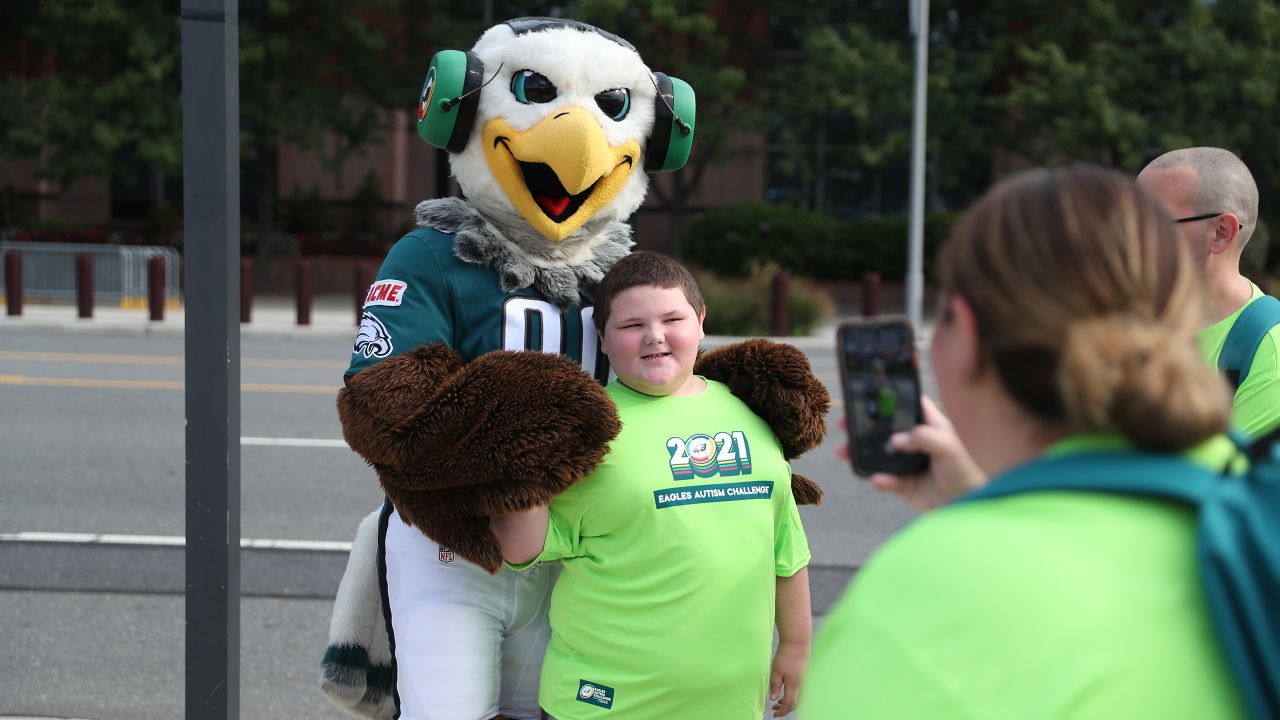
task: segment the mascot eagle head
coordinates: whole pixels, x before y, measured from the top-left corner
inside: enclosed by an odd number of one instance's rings
[[[554,246],[594,237],[610,224],[625,221],[643,202],[648,185],[647,172],[679,169],[687,159],[693,135],[694,95],[687,83],[650,70],[629,42],[585,23],[558,18],[521,18],[499,24],[484,32],[470,52],[443,50],[434,58],[418,102],[419,133],[428,143],[451,151],[451,169],[468,201],[494,227],[510,237],[528,228]]]

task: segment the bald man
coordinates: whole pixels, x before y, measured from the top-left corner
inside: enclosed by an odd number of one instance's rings
[[[1256,227],[1258,212],[1258,188],[1247,166],[1229,150],[1210,147],[1194,147],[1169,152],[1153,160],[1139,174],[1136,182],[1157,197],[1174,217],[1183,238],[1198,262],[1206,292],[1205,314],[1197,340],[1205,360],[1216,365],[1229,332],[1244,309],[1265,296],[1258,286],[1240,273],[1240,256]],[[1275,327],[1263,338],[1253,358],[1247,377],[1236,390],[1233,406],[1233,425],[1254,438],[1280,425],[1280,326]]]

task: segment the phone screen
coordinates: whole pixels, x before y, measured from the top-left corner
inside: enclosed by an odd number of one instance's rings
[[[888,444],[889,437],[896,432],[909,429],[922,422],[920,382],[912,329],[906,318],[888,318],[871,321],[852,321],[841,325],[838,338],[851,458],[856,472],[863,475],[879,472],[906,474],[921,472],[927,467],[927,455],[895,452]]]

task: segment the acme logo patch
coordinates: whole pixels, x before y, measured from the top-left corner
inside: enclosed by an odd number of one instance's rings
[[[364,307],[375,306],[397,306],[401,305],[403,297],[407,284],[402,281],[390,279],[375,282],[370,287],[364,303]]]

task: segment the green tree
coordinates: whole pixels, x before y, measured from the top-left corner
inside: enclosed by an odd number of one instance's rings
[[[702,183],[707,167],[753,151],[734,144],[734,133],[760,131],[768,124],[763,104],[766,95],[757,78],[767,59],[766,0],[745,0],[731,4],[709,0],[579,0],[565,8],[564,14],[619,34],[635,45],[650,68],[687,81],[696,92],[697,114],[692,154],[685,168],[653,181],[650,192],[670,219],[670,245],[673,253],[680,256],[689,212],[689,199]]]
[[[1085,0],[1077,4],[1035,0],[936,0],[931,3],[927,154],[930,206],[960,208],[991,183],[993,172],[1028,164],[1096,161],[1133,171],[1164,150],[1195,144],[1218,145],[1236,150],[1257,173],[1271,213],[1279,210],[1275,179],[1280,181],[1280,126],[1274,120],[1280,105],[1280,10],[1274,0],[1172,0]],[[775,122],[775,133],[789,153],[782,166],[820,189],[822,175],[891,169],[905,179],[910,120],[911,37],[903,4],[846,0],[797,0],[771,6],[775,27],[773,50],[779,66],[769,80],[784,111]],[[823,207],[821,190],[812,191],[813,205]]]
[[[0,154],[7,158],[39,159],[41,176],[65,182],[84,175],[108,173],[116,152],[130,146],[146,162],[163,172],[174,173],[180,168],[182,148],[178,97],[180,70],[178,3],[143,2],[43,0],[39,2],[3,3],[0,12],[0,44],[4,49],[3,75],[0,79]]]
[[[910,150],[911,95],[903,90],[912,86],[912,66],[904,43],[874,37],[867,27],[856,23],[838,26],[821,23],[801,28],[798,48],[775,50],[775,64],[767,75],[770,92],[770,106],[781,109],[776,117],[778,141],[785,150],[781,156],[780,169],[811,185],[809,207],[821,211],[828,210],[826,192],[828,175],[840,168],[858,168],[877,173],[907,158]]]
[[[177,175],[182,163],[180,1],[176,0],[133,2],[121,0],[43,0],[0,4],[0,128],[0,157],[38,160],[40,175],[66,183],[84,175],[120,172],[115,160],[123,150],[134,153],[159,173]],[[244,0],[239,3],[240,84],[242,185],[256,188],[269,222],[274,201],[275,142],[289,141],[320,153],[330,169],[338,170],[347,159],[387,130],[383,110],[411,108],[428,63],[437,45],[470,47],[482,19],[472,4],[461,0],[363,0],[359,3],[341,0]]]
[[[984,70],[1001,147],[1038,163],[1083,159],[1135,170],[1163,150],[1194,144],[1212,144],[1236,149],[1251,163],[1275,171],[1278,78],[1275,61],[1280,60],[1280,14],[1272,0],[1225,0],[1213,3],[1190,0],[1156,3],[1141,0],[1092,0],[1071,4],[998,0],[994,2],[956,2],[946,5],[943,41],[959,60],[977,60]]]

